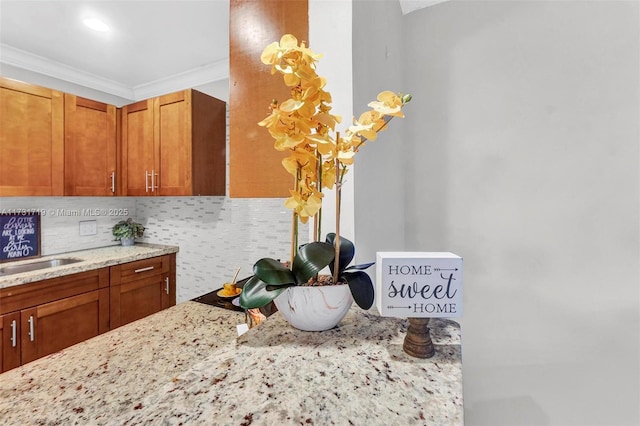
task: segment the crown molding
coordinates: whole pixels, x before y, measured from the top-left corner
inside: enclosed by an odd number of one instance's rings
[[[123,98],[136,101],[228,78],[229,74],[229,61],[226,59],[155,81],[132,87],[37,55],[0,43],[0,63],[5,64],[75,84]]]
[[[229,78],[229,62],[228,58],[207,65],[151,82],[133,87],[134,99],[139,100],[145,99],[209,83]]]
[[[21,50],[5,44],[0,44],[0,62],[30,71],[90,88],[124,98],[133,99],[133,89],[122,84],[76,68]]]

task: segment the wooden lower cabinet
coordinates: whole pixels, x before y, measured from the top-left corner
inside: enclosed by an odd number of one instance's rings
[[[3,372],[21,365],[21,333],[20,326],[21,322],[20,317],[20,312],[14,312],[12,313],[0,316],[0,334],[2,338],[0,342],[0,372]]]
[[[176,254],[166,255],[17,286],[0,289],[0,372],[6,371],[81,342],[117,327],[147,316],[176,304]]]
[[[2,356],[0,371],[5,371],[55,352],[108,331],[109,327],[109,272],[108,267],[80,273],[0,290],[0,316],[2,325],[0,349]]]
[[[176,258],[175,254],[163,256],[132,262],[111,267],[110,300],[110,325],[111,329],[124,325],[165,309],[176,304]]]
[[[109,294],[108,288],[102,289],[67,298],[33,308],[21,311],[21,328],[23,330],[21,363],[26,363],[63,349],[108,331]]]

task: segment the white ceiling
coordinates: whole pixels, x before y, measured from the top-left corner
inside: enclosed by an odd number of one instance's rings
[[[124,0],[112,1],[56,0],[35,1],[19,0],[0,0],[0,66],[23,70],[65,81],[122,98],[133,100],[143,99],[165,93],[228,79],[228,66],[229,0],[148,0],[142,1]],[[399,0],[403,14],[446,0]],[[99,33],[85,27],[81,21],[90,16],[100,18],[113,29],[108,33]]]
[[[189,1],[38,1],[0,0],[0,63],[68,81],[128,99],[141,99],[158,90],[168,93],[173,85],[180,89],[228,78],[228,58],[229,0]],[[113,29],[107,33],[96,32],[84,26],[81,20],[90,16],[99,17]]]

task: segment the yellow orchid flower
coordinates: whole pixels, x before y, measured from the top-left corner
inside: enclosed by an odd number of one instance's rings
[[[367,140],[376,140],[378,132],[385,130],[389,120],[394,117],[403,117],[402,107],[411,100],[411,96],[385,91],[379,93],[376,100],[368,104],[370,109],[356,118],[340,138],[335,127],[342,122],[342,116],[331,114],[332,95],[325,90],[326,79],[316,74],[316,64],[321,55],[315,53],[291,34],[284,34],[281,39],[266,46],[261,55],[261,62],[271,66],[271,74],[280,73],[283,81],[290,89],[290,98],[279,104],[276,100],[272,101],[269,114],[257,124],[266,128],[274,139],[275,150],[289,151],[289,156],[281,160],[285,170],[296,178],[295,190],[290,190],[290,197],[285,200],[285,206],[293,210],[300,221],[304,224],[321,209],[323,196],[321,188],[334,188],[336,183],[341,183],[349,165],[354,164],[355,154]]]

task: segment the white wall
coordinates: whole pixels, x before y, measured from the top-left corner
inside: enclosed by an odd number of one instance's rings
[[[355,165],[357,172],[355,179],[355,225],[357,240],[357,262],[375,261],[377,251],[403,251],[405,247],[405,170],[406,152],[410,142],[404,139],[402,131],[406,125],[423,121],[411,102],[405,108],[406,119],[393,119],[386,130],[380,133],[375,141],[370,141],[356,154]],[[354,107],[356,116],[369,109],[366,104],[376,99],[378,93],[385,90],[404,93],[414,91],[403,84],[402,71],[405,66],[402,47],[403,32],[402,27],[402,13],[399,3],[395,1],[380,1],[376,2],[354,1],[353,6],[353,65]],[[373,267],[368,273],[375,274]]]
[[[315,52],[323,55],[317,67],[317,74],[326,78],[327,82],[325,89],[332,94],[332,108],[331,113],[342,116],[342,124],[337,126],[336,130],[343,131],[350,125],[353,114],[352,63],[351,32],[352,11],[351,0],[309,0],[309,41],[308,46]],[[354,214],[354,195],[353,195],[355,168],[351,168],[343,184],[341,200],[340,234],[352,241],[355,241]],[[322,241],[327,233],[335,231],[335,192],[331,190],[324,190],[322,213]]]
[[[464,256],[465,293],[463,327],[463,354],[466,425],[640,425],[639,228],[639,98],[640,4],[634,1],[602,2],[451,1],[411,13],[404,18],[404,82],[415,95],[405,118],[405,166],[406,200],[406,250],[448,250]],[[369,220],[364,212],[356,220]],[[370,50],[379,50],[381,46],[365,46]]]

